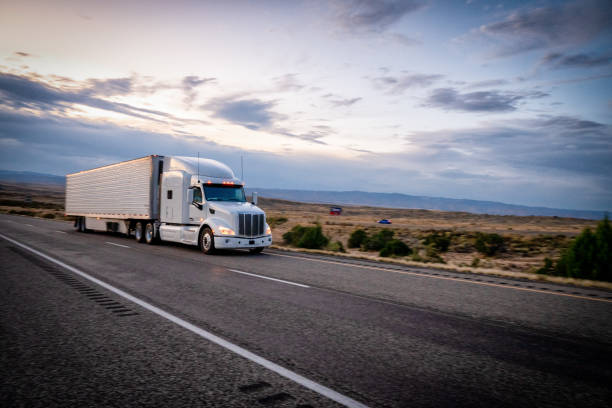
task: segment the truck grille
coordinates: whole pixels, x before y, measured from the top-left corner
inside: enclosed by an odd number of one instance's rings
[[[240,236],[251,237],[259,236],[264,235],[264,214],[255,214],[241,213],[238,214],[239,222],[239,229],[238,233]]]

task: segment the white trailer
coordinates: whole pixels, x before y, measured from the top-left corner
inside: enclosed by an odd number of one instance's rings
[[[66,215],[75,216],[75,228],[80,231],[94,230],[124,233],[129,236],[133,235],[137,241],[152,244],[160,240],[177,242],[199,246],[204,253],[212,253],[215,249],[232,248],[244,248],[254,252],[260,252],[272,243],[271,229],[266,222],[264,212],[253,203],[247,203],[242,181],[236,178],[229,167],[215,160],[189,157],[153,155],[66,175]]]

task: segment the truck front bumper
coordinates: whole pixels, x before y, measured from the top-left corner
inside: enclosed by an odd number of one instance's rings
[[[221,249],[244,248],[248,248],[267,247],[272,244],[272,235],[268,235],[264,236],[251,238],[240,237],[222,236],[214,236],[214,244],[216,248]]]

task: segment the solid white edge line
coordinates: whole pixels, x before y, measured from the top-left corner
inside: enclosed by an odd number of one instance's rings
[[[105,242],[108,244],[120,247],[127,248],[131,248],[128,246],[124,245],[111,242]]]
[[[265,276],[247,272],[242,271],[233,269],[228,269],[228,270],[233,272],[250,276],[274,281],[297,286],[305,288],[310,288],[310,286],[293,282],[288,281],[270,277]]]
[[[224,348],[274,372],[313,391],[347,407],[354,408],[368,408],[368,406],[298,374],[247,350],[215,335],[161,309],[135,297],[80,270],[4,235],[0,233],[0,237],[47,260],[97,284],[114,293],[196,334]]]

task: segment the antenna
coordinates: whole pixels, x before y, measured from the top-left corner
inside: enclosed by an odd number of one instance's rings
[[[244,178],[243,165],[243,157],[241,154],[241,181],[244,182]]]
[[[197,173],[198,183],[200,183],[199,172],[199,150],[197,153]]]

